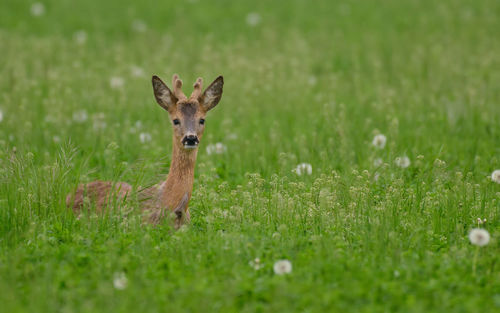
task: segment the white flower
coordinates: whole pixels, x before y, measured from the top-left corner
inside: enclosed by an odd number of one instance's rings
[[[500,169],[493,171],[491,175],[492,182],[493,181],[497,183],[500,184]],[[1,122],[1,117],[0,120]]]
[[[110,78],[110,87],[114,89],[118,89],[123,87],[125,82],[124,83],[124,79],[121,77],[115,76]]]
[[[258,25],[260,23],[261,19],[261,15],[255,12],[251,12],[253,13],[249,13],[246,18],[246,23],[250,26],[254,27]]]
[[[387,139],[385,135],[381,134],[378,134],[373,138],[372,145],[379,149],[383,149],[385,147]]]
[[[380,158],[378,158],[374,160],[373,163],[375,167],[378,167],[382,165],[383,164],[383,160]]]
[[[292,272],[292,265],[290,261],[288,260],[280,260],[274,263],[273,269],[275,274],[280,275],[288,274]]]
[[[123,290],[127,287],[128,283],[128,280],[125,274],[126,273],[120,272],[122,273],[115,273],[114,275],[113,284],[115,288],[119,290]]]
[[[0,122],[4,121],[3,120],[3,116],[4,117],[3,113],[0,109]]]
[[[73,113],[73,120],[78,123],[82,123],[86,121],[88,118],[87,112],[84,110],[80,110]]]
[[[206,149],[207,153],[208,154],[210,155],[214,153],[217,154],[222,154],[227,151],[227,147],[222,143],[219,142],[215,144],[216,145],[212,144],[208,145]]]
[[[300,176],[304,174],[311,175],[312,173],[312,168],[311,164],[307,163],[300,163],[294,170],[295,173]]]
[[[143,143],[150,142],[152,138],[150,134],[145,132],[143,132],[139,134],[139,138],[142,144]]]
[[[141,33],[146,31],[147,30],[147,26],[145,22],[141,20],[134,20],[132,23],[132,29],[136,32],[137,32]]]
[[[409,158],[406,156],[402,156],[404,157],[397,157],[395,160],[396,167],[397,166],[401,168],[405,168],[409,167],[411,163]]]
[[[87,40],[87,34],[84,30],[80,30],[80,31],[75,32],[73,36],[74,41],[78,44],[81,45],[85,44]]]
[[[249,264],[250,266],[254,268],[254,270],[258,270],[262,268],[263,266],[263,265],[260,260],[259,258],[255,258],[255,259],[250,261]]]
[[[132,65],[130,68],[132,76],[137,78],[144,77],[144,73],[145,75],[143,68],[140,67],[135,65]]]
[[[474,245],[480,246],[484,246],[488,244],[490,239],[490,235],[487,230],[478,228],[472,229],[469,234],[469,238],[470,242]]]
[[[45,7],[42,3],[36,2],[37,3],[33,3],[30,9],[31,14],[34,16],[40,16],[44,15],[45,11]]]

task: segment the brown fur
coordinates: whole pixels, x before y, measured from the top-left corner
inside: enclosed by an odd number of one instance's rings
[[[167,110],[172,120],[179,119],[180,125],[174,125],[172,161],[169,173],[165,181],[145,189],[140,189],[133,194],[137,196],[141,209],[148,216],[147,220],[155,225],[172,212],[174,216],[176,229],[186,222],[190,222],[188,204],[191,197],[194,179],[194,171],[198,148],[190,149],[186,148],[183,142],[183,138],[188,135],[195,135],[200,141],[205,127],[200,121],[205,118],[207,111],[215,107],[221,98],[223,82],[221,75],[202,93],[202,81],[199,77],[194,86],[194,90],[189,99],[183,94],[181,89],[182,83],[176,74],[173,78],[174,93],[157,77],[153,75],[153,86],[155,97],[160,106]],[[121,182],[116,183],[103,181],[96,181],[85,184],[80,184],[75,193],[69,194],[66,199],[67,207],[72,207],[75,214],[79,214],[87,202],[94,204],[98,213],[103,212],[115,199],[119,204],[126,201],[132,194],[132,188],[129,184]]]

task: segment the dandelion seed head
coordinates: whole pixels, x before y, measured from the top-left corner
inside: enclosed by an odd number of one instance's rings
[[[385,147],[387,139],[385,135],[381,134],[379,134],[375,136],[372,141],[372,145],[379,149],[383,149]]]
[[[45,7],[43,3],[37,2],[35,3],[33,3],[30,9],[31,14],[36,17],[37,17],[41,16],[45,14]]]
[[[142,143],[146,143],[151,141],[152,140],[152,136],[148,133],[146,132],[142,132],[139,134],[139,138],[141,142]]]
[[[288,274],[292,272],[292,263],[288,260],[280,260],[276,262],[275,261],[273,268],[275,274],[277,275],[281,275]]]
[[[211,144],[206,147],[206,150],[208,155],[215,154],[222,154],[226,152],[227,150],[227,148],[223,143],[219,142],[215,144]]]
[[[482,247],[488,244],[490,239],[490,235],[488,231],[484,229],[479,228],[475,228],[474,230],[473,228],[469,234],[469,239],[472,244],[478,246]]]
[[[261,18],[260,14],[255,12],[252,12],[247,15],[246,20],[247,25],[252,26],[250,27],[254,27],[256,26],[261,22]]]
[[[407,168],[409,167],[411,163],[410,159],[406,156],[401,156],[403,157],[397,157],[395,160],[396,167],[397,166],[401,168]]]
[[[303,175],[311,175],[312,173],[312,165],[308,163],[300,163],[294,170],[295,173],[300,176]]]
[[[126,289],[128,284],[128,280],[125,274],[126,273],[121,272],[119,273],[115,273],[114,275],[113,284],[114,288],[118,290],[122,290]]]
[[[496,169],[498,170],[493,171],[491,175],[491,178],[493,182],[500,184],[500,169]],[[1,117],[0,120],[1,122]]]

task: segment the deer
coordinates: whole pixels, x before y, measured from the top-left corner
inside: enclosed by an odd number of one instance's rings
[[[125,182],[100,181],[100,180],[78,185],[75,192],[67,194],[66,205],[71,208],[75,214],[79,215],[84,207],[89,201],[93,202],[97,214],[105,212],[111,201],[115,200],[119,203],[126,203],[135,193],[141,210],[144,214],[146,221],[152,224],[158,224],[167,216],[173,215],[175,229],[177,229],[191,220],[188,205],[191,198],[194,180],[194,173],[198,150],[205,128],[205,115],[218,104],[222,96],[224,80],[223,76],[219,76],[203,91],[202,87],[203,81],[201,77],[196,80],[192,94],[188,99],[182,91],[182,82],[177,74],[173,74],[172,82],[173,91],[156,75],[152,76],[152,83],[154,95],[157,103],[168,112],[173,127],[172,142],[172,155],[169,173],[164,181],[150,187],[134,191],[132,186]]]

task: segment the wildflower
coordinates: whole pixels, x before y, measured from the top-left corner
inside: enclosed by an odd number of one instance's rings
[[[469,239],[472,244],[480,247],[484,246],[488,244],[490,239],[490,235],[487,230],[478,228],[472,229],[469,235]]]
[[[256,26],[261,22],[261,18],[260,14],[256,13],[257,12],[252,12],[247,15],[246,20],[247,25],[252,26],[250,27],[254,27]]]
[[[280,275],[288,274],[292,272],[292,265],[290,261],[288,260],[280,260],[274,263],[273,269],[275,274]]]
[[[113,284],[116,290],[123,290],[127,287],[128,283],[128,280],[125,274],[126,273],[121,272],[119,273],[115,273],[114,275]]]
[[[383,149],[385,147],[387,139],[385,135],[381,134],[378,134],[373,138],[372,145],[379,149]]]
[[[121,77],[115,76],[110,78],[110,87],[114,89],[118,89],[123,87],[124,85],[124,79]]]
[[[492,182],[493,181],[497,183],[500,184],[500,169],[493,171],[491,175]],[[1,122],[1,117],[0,120]]]
[[[132,30],[136,32],[141,33],[145,32],[147,30],[147,26],[144,21],[140,20],[134,20],[132,23]]]
[[[131,74],[132,76],[137,78],[144,77],[144,73],[145,75],[143,68],[140,67],[135,65],[132,65],[130,69],[131,70]]]
[[[222,154],[227,151],[227,147],[222,143],[219,142],[215,144],[216,145],[212,144],[208,145],[206,149],[207,153],[208,154],[210,155],[214,153],[217,154]]]
[[[145,132],[143,132],[139,134],[139,138],[142,144],[143,143],[150,142],[152,138],[150,134]]]
[[[73,120],[78,123],[82,123],[86,121],[88,118],[87,112],[84,110],[80,110],[73,113]]]
[[[311,175],[312,173],[312,168],[311,164],[307,163],[300,163],[294,170],[295,173],[300,176],[304,174]]]
[[[258,270],[262,268],[263,266],[263,265],[260,260],[259,258],[255,258],[255,259],[250,261],[249,264],[250,266],[254,268],[254,270]]]
[[[80,30],[80,31],[75,32],[73,36],[74,41],[78,44],[81,45],[85,44],[85,43],[87,40],[87,34],[84,30]]]
[[[36,17],[44,15],[45,11],[45,6],[41,3],[37,2],[33,4],[32,5],[30,9],[31,14]]]
[[[405,168],[409,167],[411,163],[409,158],[406,156],[402,156],[404,157],[397,157],[395,160],[396,167],[397,166],[401,168]]]

